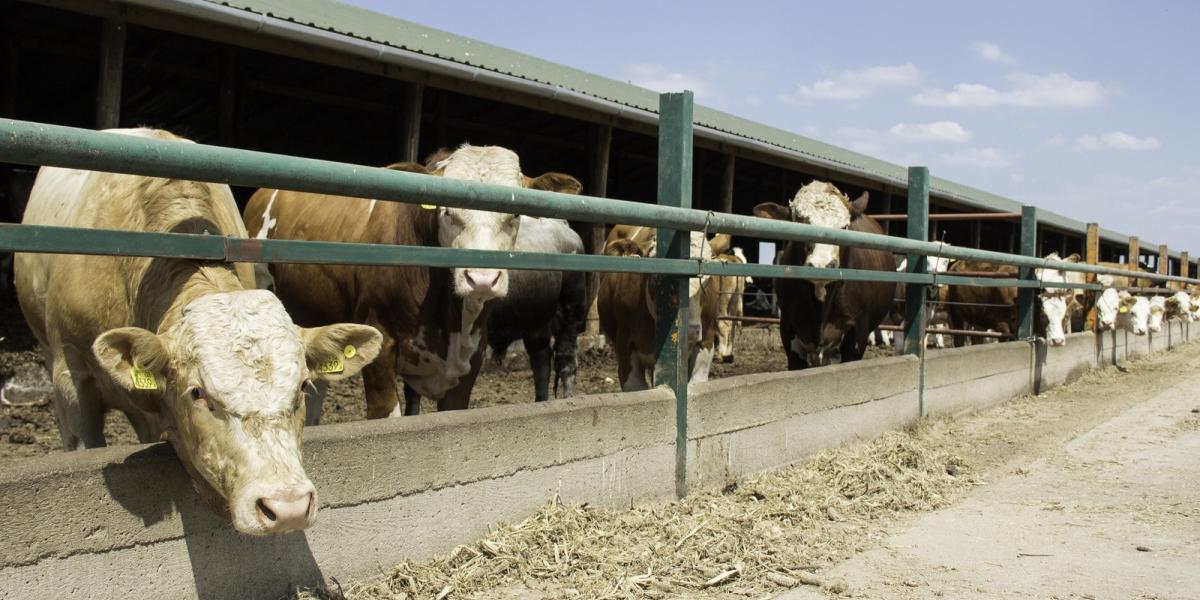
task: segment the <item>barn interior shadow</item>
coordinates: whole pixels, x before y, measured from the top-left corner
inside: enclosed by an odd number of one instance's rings
[[[280,536],[253,537],[237,533],[228,522],[216,515],[203,504],[169,444],[163,443],[149,446],[130,455],[125,461],[104,467],[103,475],[110,494],[123,507],[141,519],[147,527],[177,514],[181,520],[197,598],[276,598],[286,595],[293,586],[317,585],[325,581],[303,531]]]

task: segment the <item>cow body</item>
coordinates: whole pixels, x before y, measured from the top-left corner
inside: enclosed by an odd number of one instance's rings
[[[303,389],[312,379],[340,379],[354,374],[378,352],[380,335],[369,327],[345,324],[308,330],[298,328],[272,293],[255,289],[252,266],[180,259],[19,253],[15,261],[16,285],[22,312],[42,346],[54,386],[54,408],[64,446],[69,450],[105,446],[103,423],[106,410],[121,410],[129,419],[141,442],[169,439],[208,506],[230,518],[237,530],[252,534],[280,533],[309,526],[316,514],[315,490],[301,466],[299,444],[305,416]],[[26,224],[152,232],[170,232],[247,237],[229,187],[215,184],[43,167],[38,176],[23,220]],[[185,142],[167,132],[141,129],[112,132],[139,137]]]
[[[945,298],[947,310],[953,327],[957,329],[970,329],[999,332],[1005,335],[1014,335],[1017,330],[1017,287],[979,287],[959,285],[951,285],[946,288]],[[951,274],[961,272],[980,272],[999,273],[1012,278],[1017,278],[1018,268],[1014,266],[975,261],[959,261],[955,262],[948,269]],[[966,344],[966,336],[956,335],[953,342],[957,348]]]
[[[368,419],[400,415],[396,376],[404,380],[404,414],[418,414],[422,396],[436,400],[439,410],[467,409],[472,388],[482,363],[488,319],[494,299],[507,295],[510,274],[505,269],[279,264],[271,268],[276,293],[299,322],[317,324],[351,318],[371,324],[383,333],[382,357],[363,371]],[[512,251],[522,222],[518,215],[473,210],[262,189],[255,193],[245,208],[246,226],[259,237]],[[535,179],[521,175],[517,155],[503,148],[467,146],[445,155],[430,168],[412,163],[393,164],[390,169],[501,185],[578,193],[580,186],[572,177],[550,172]],[[323,389],[310,400],[310,423],[319,418]]]
[[[577,337],[583,327],[587,309],[586,288],[586,273],[576,271],[539,271],[515,270],[510,273],[509,295],[495,303],[488,330],[488,343],[496,360],[501,362],[509,345],[518,339],[523,340],[533,374],[535,390],[535,402],[549,399],[549,381],[553,354],[554,389],[556,397],[567,398],[573,395],[576,367]],[[571,254],[581,254],[585,252],[581,237],[563,220],[523,217],[515,248],[520,251]]]
[[[816,281],[804,279],[781,279],[774,282],[781,316],[780,333],[790,370],[826,364],[837,354],[843,363],[861,359],[867,348],[869,336],[893,310],[894,283],[859,281]],[[831,183],[813,182],[800,190],[789,206],[766,202],[755,207],[754,214],[760,217],[802,222],[866,233],[884,234],[877,222],[864,214],[868,200],[866,192],[852,203]],[[777,264],[832,268],[891,271],[897,267],[891,252],[863,248],[794,242],[787,242],[777,259]]]
[[[715,356],[723,363],[734,363],[734,350],[736,339],[742,328],[742,321],[736,320],[744,316],[743,298],[745,292],[746,276],[716,276],[718,298],[716,332],[717,347]],[[741,265],[746,264],[746,259],[736,248],[734,253],[717,255],[716,260]]]
[[[657,277],[642,273],[615,272],[601,274],[597,303],[601,329],[614,350],[618,365],[618,375],[623,392],[647,389],[652,382],[657,356],[655,335],[657,330]],[[707,381],[714,350],[718,295],[715,280],[711,275],[689,280],[689,321],[684,329],[688,340],[689,382]],[[646,257],[654,254],[656,230],[652,228],[617,225],[611,230],[605,244],[605,253],[611,256]],[[715,253],[713,247],[728,243],[729,236],[718,236],[713,243],[705,243],[702,234],[693,231],[691,238],[691,256],[704,260],[711,259]]]

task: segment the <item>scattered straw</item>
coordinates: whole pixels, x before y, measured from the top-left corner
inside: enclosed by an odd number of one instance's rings
[[[802,466],[790,468],[716,492],[697,493],[681,501],[619,510],[566,505],[556,496],[534,515],[515,525],[500,526],[481,542],[461,546],[429,563],[403,562],[385,579],[352,586],[345,591],[322,589],[301,593],[298,597],[359,600],[441,598],[535,597],[540,598],[661,598],[713,587],[737,594],[758,595],[798,584],[824,585],[811,571],[847,557],[859,550],[876,520],[898,512],[931,510],[946,505],[954,491],[971,483],[965,464],[951,452],[958,447],[949,431],[953,421],[933,421],[911,431],[887,432],[875,440],[823,452]]]

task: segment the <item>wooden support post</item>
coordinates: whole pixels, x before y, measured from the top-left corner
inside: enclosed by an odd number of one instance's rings
[[[1100,261],[1100,254],[1101,250],[1100,243],[1099,227],[1098,223],[1088,223],[1086,227],[1086,236],[1084,252],[1085,262],[1090,265],[1097,265]],[[1085,330],[1096,331],[1096,311],[1094,299],[1098,297],[1098,293],[1090,292],[1093,301],[1089,302],[1090,307],[1086,316]],[[1088,273],[1085,280],[1089,283],[1095,283],[1097,279],[1096,273]]]
[[[102,20],[98,89],[96,103],[96,125],[98,129],[116,128],[120,126],[120,113],[122,90],[122,80],[126,34],[126,23],[110,18]]]
[[[1188,251],[1181,251],[1180,266],[1179,276],[1186,278],[1190,277],[1191,270],[1190,267],[1190,260]]]
[[[1131,236],[1128,241],[1127,266],[1133,270],[1137,270],[1140,262],[1140,254],[1139,239],[1135,236]]]
[[[583,192],[589,195],[599,197],[607,197],[607,186],[611,151],[612,127],[608,125],[594,125],[589,134],[588,186]],[[587,252],[591,254],[601,254],[606,237],[604,223],[577,223],[572,225],[583,241]],[[593,272],[588,272],[586,280],[586,296],[589,308],[585,330],[586,335],[595,336],[600,333],[598,310],[596,301],[600,274]]]
[[[1156,263],[1157,273],[1163,275],[1170,275],[1169,268],[1170,262],[1169,253],[1167,245],[1159,245],[1158,250],[1158,255]]]
[[[227,46],[222,49],[219,80],[218,125],[218,138],[220,145],[230,147],[236,145],[236,119],[238,82],[236,60],[236,48]]]
[[[654,385],[666,385],[673,389],[676,402],[676,460],[675,479],[677,496],[682,497],[687,494],[687,385],[690,374],[687,348],[688,278],[681,276],[657,276],[657,321],[655,343],[657,356],[654,374]],[[691,208],[691,171],[693,164],[693,93],[687,92],[660,94],[659,120],[658,205]],[[656,253],[659,258],[689,258],[689,232],[659,227],[657,231]]]
[[[423,99],[425,88],[424,84],[418,83],[406,83],[397,131],[397,153],[399,161],[419,162],[421,121],[423,106]]]
[[[982,220],[976,220],[971,222],[970,237],[969,239],[970,247],[977,248],[982,248]]]
[[[1036,295],[1039,290],[1032,288],[1019,288],[1018,293],[1018,338],[1023,339],[1032,338],[1034,333],[1034,312]],[[1020,228],[1020,254],[1027,256],[1037,256],[1037,208],[1027,205],[1022,207],[1022,216]],[[1020,279],[1035,280],[1036,276],[1032,267],[1020,267]]]
[[[723,166],[720,205],[719,210],[722,212],[732,214],[733,209],[736,157],[732,154],[726,154],[723,158]]]

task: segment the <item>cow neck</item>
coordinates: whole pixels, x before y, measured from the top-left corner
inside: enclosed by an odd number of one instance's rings
[[[147,329],[161,333],[173,328],[180,321],[184,309],[193,302],[210,294],[244,290],[243,286],[232,264],[210,262],[155,259],[159,263],[150,265],[133,294],[135,316],[135,322]]]

